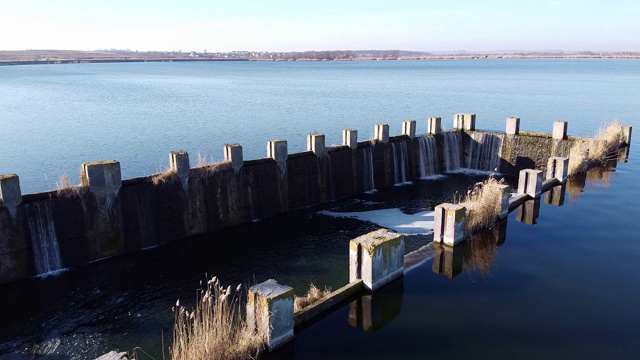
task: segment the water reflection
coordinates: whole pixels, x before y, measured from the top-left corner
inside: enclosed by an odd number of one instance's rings
[[[516,209],[516,220],[526,224],[533,225],[537,223],[537,218],[539,217],[540,207],[540,197],[532,200],[527,200]]]
[[[628,162],[629,150],[629,146],[619,149],[617,161],[621,163],[626,163]]]
[[[349,315],[348,321],[351,326],[360,328],[367,332],[374,332],[382,328],[393,320],[400,314],[402,307],[404,295],[404,281],[402,277],[373,292],[364,294],[350,304]]]
[[[556,206],[561,206],[564,204],[566,189],[566,184],[561,184],[563,185],[558,185],[553,187],[545,193],[545,203]]]

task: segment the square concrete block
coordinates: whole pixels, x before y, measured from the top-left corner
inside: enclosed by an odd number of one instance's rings
[[[323,134],[319,134],[309,134],[307,137],[307,151],[312,151],[315,155],[319,156],[324,154],[325,150],[325,137]]]
[[[387,124],[376,124],[374,129],[375,133],[375,139],[384,143],[385,143],[389,141],[389,125]]]
[[[556,179],[562,183],[566,182],[568,174],[569,158],[559,157],[550,157],[548,161],[547,168],[547,173],[546,180],[552,179]]]
[[[224,149],[224,160],[230,162],[233,169],[237,172],[243,165],[243,149],[241,145],[237,144],[225,144]]]
[[[541,193],[542,187],[542,170],[525,169],[520,171],[519,175],[518,188],[518,194],[525,194],[525,193],[534,198],[539,197]]]
[[[441,117],[429,117],[428,120],[428,134],[432,135],[436,135],[441,133],[442,132]]]
[[[506,121],[506,134],[509,135],[519,135],[520,118],[516,117],[508,117]]]
[[[416,133],[416,121],[414,120],[406,120],[408,121],[403,121],[402,126],[402,134],[411,137],[409,138],[414,138]]]
[[[552,138],[558,140],[565,140],[567,137],[567,131],[568,123],[565,121],[556,121],[553,123],[553,127]]]
[[[352,149],[356,149],[357,147],[358,136],[357,135],[357,130],[353,129],[345,129],[347,130],[343,130],[343,145],[347,145],[348,146]]]
[[[375,290],[389,282],[403,275],[404,263],[404,236],[396,233],[391,232],[385,229],[381,229],[361,236],[350,241],[350,282],[362,279],[365,287],[371,290]]]
[[[106,160],[108,161],[89,162],[83,164],[84,178],[89,183],[83,185],[88,185],[91,192],[117,193],[122,185],[120,163],[114,160]]]
[[[270,350],[273,350],[294,338],[294,310],[293,306],[294,296],[293,288],[285,285],[280,285],[276,281],[271,279],[251,287],[248,292],[247,313],[247,320],[249,324],[255,325],[257,329],[261,329],[267,331],[267,342]]]
[[[453,246],[465,240],[465,234],[464,230],[466,219],[466,208],[460,205],[445,203],[436,206],[434,220],[434,242],[439,243],[443,243],[446,245]]]

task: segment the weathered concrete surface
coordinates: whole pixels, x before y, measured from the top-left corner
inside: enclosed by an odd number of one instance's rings
[[[402,122],[402,134],[411,138],[414,138],[416,134],[416,121],[414,120],[407,120]]]
[[[175,151],[170,153],[170,169],[175,172],[183,187],[184,191],[188,191],[190,170],[190,162],[188,153],[185,151]]]
[[[362,280],[365,287],[371,290],[375,290],[381,287],[387,283],[403,275],[404,253],[404,236],[389,231],[385,229],[381,229],[364,235],[350,241],[349,250],[349,273],[350,282],[354,282],[358,280]]]
[[[315,155],[320,156],[325,153],[325,137],[323,134],[316,133],[307,135],[307,151],[312,151]]]
[[[376,124],[374,130],[374,138],[379,141],[384,143],[388,142],[389,138],[389,125],[387,124]]]
[[[246,306],[248,323],[253,325],[267,333],[267,344],[270,350],[274,350],[294,338],[294,312],[293,308],[294,296],[293,288],[288,286],[279,284],[274,280],[268,280],[250,288],[248,294],[248,301]]]
[[[567,132],[568,122],[564,121],[555,121],[553,124],[552,138],[555,140],[565,140],[567,137]]]
[[[350,283],[333,292],[315,303],[299,311],[294,313],[296,331],[300,328],[306,327],[310,321],[333,308],[335,308],[343,302],[359,292],[363,289],[363,283],[361,279]]]
[[[345,129],[347,130],[343,130],[343,145],[345,145],[352,149],[356,149],[358,145],[358,134],[357,130],[353,129]]]
[[[542,171],[530,169],[520,170],[517,194],[527,194],[533,198],[539,197],[542,191]]]
[[[447,203],[436,206],[434,220],[434,242],[439,243],[443,243],[446,245],[453,246],[461,242],[465,239],[465,233],[464,231],[466,219],[466,210],[463,206]]]
[[[434,135],[440,134],[442,132],[441,117],[429,117],[428,120],[428,129],[427,134]]]
[[[517,135],[519,134],[520,124],[520,118],[516,117],[508,117],[506,121],[506,131],[505,131],[507,135]]]
[[[9,212],[14,219],[17,214],[17,207],[22,203],[22,197],[19,178],[16,174],[9,174],[7,175],[0,175],[0,206],[5,207]]]
[[[233,169],[237,172],[242,167],[244,162],[243,155],[243,149],[241,145],[237,144],[225,144],[224,149],[224,160],[230,162]]]
[[[550,157],[548,162],[546,179],[557,179],[561,183],[566,182],[568,173],[569,158],[565,157]]]
[[[539,134],[520,131],[520,135],[505,136],[503,140],[499,173],[515,176],[523,169],[531,169],[546,170],[547,163],[549,158],[554,156],[565,157],[569,157],[569,150],[573,144],[573,139],[563,140],[554,140],[547,134]]]

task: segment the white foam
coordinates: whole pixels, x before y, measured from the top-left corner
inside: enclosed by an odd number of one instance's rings
[[[346,218],[354,218],[359,220],[371,222],[385,228],[395,231],[395,232],[410,235],[427,235],[433,233],[434,221],[434,211],[426,211],[413,214],[406,214],[397,208],[377,210],[360,212],[342,212],[322,211],[318,212],[323,215]]]
[[[477,175],[493,175],[499,176],[504,175],[496,171],[486,171],[467,168],[459,168],[452,171],[450,171],[447,173],[454,174]]]

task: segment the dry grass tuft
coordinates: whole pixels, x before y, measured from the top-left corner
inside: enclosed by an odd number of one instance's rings
[[[600,128],[595,136],[595,140],[604,142],[596,149],[592,150],[596,153],[593,157],[599,160],[603,160],[606,156],[617,151],[621,140],[622,130],[622,125],[617,121],[619,120],[614,120],[609,124]]]
[[[171,183],[171,182],[179,180],[178,179],[177,174],[175,170],[171,169],[168,169],[164,171],[151,177],[150,180],[154,185],[158,186]]]
[[[609,124],[601,127],[594,138],[590,138],[576,139],[570,151],[570,156],[568,171],[568,176],[572,176],[578,174],[583,173],[592,165],[601,165],[605,163],[609,155],[616,153],[619,147],[622,131],[622,126],[616,119]]]
[[[192,174],[198,178],[203,179],[214,175],[217,173],[231,169],[231,161],[223,161],[195,168]]]
[[[326,287],[322,290],[318,289],[312,282],[306,296],[301,297],[295,296],[294,299],[294,312],[300,311],[331,294],[331,289]]]
[[[499,181],[492,177],[483,182],[476,184],[473,189],[469,191],[464,199],[458,202],[465,206],[467,213],[466,212],[465,233],[470,235],[483,228],[486,228],[492,225],[500,215],[503,192],[498,186],[503,184],[502,180]]]
[[[570,149],[568,170],[567,172],[568,176],[573,176],[585,172],[588,166],[589,162],[590,143],[593,140],[587,139],[576,139],[571,149]]]
[[[256,329],[253,325],[248,323],[241,310],[241,302],[237,296],[241,289],[240,285],[233,294],[231,287],[224,288],[216,277],[213,277],[202,291],[202,296],[198,301],[196,307],[191,313],[177,303],[173,309],[175,316],[173,343],[170,351],[171,359],[176,360],[211,359],[216,360],[257,358],[266,345],[266,336],[268,329]]]
[[[59,177],[59,179],[56,183],[56,192],[58,197],[64,197],[68,198],[75,197],[82,197],[88,190],[88,186],[84,185],[72,186],[68,176],[66,173]]]
[[[198,153],[197,157],[197,161],[196,168],[199,168],[206,167],[215,163],[212,156],[207,156],[200,153]]]

